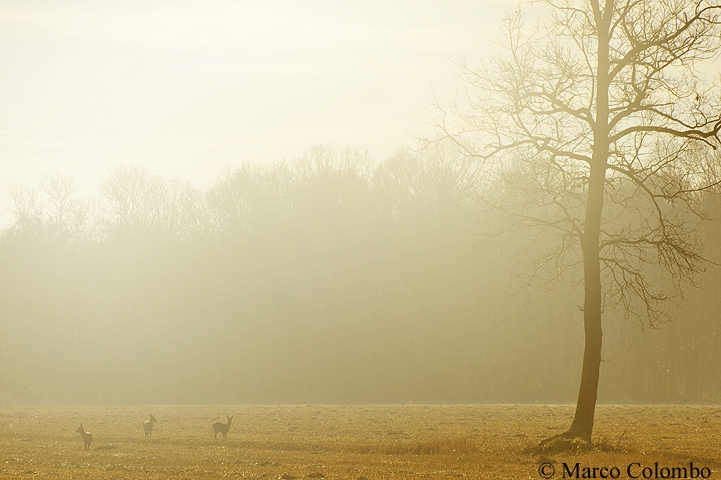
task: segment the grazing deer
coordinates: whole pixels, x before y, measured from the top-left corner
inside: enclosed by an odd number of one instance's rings
[[[85,450],[89,450],[93,439],[93,435],[90,433],[85,431],[83,426],[81,423],[80,426],[76,431],[76,432],[80,433],[83,439],[84,443]]]
[[[218,433],[222,433],[224,440],[226,437],[232,422],[233,416],[227,416],[227,423],[217,422],[213,424],[214,433],[215,433],[214,437],[217,438]]]
[[[152,436],[153,424],[157,421],[155,417],[151,413],[149,420],[144,421],[143,423],[143,427],[145,435],[146,436]]]

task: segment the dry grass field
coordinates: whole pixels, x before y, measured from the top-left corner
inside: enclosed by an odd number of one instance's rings
[[[523,449],[567,427],[573,412],[572,406],[479,405],[461,406],[308,406],[117,406],[95,407],[0,407],[0,478],[25,479],[43,478],[60,479],[200,479],[231,478],[268,479],[445,479],[462,478],[515,479],[540,478],[539,467],[544,461],[553,464],[556,478],[563,478],[563,462],[572,467],[579,462],[579,478],[583,478],[583,468],[619,467],[620,478],[628,478],[627,466],[634,463],[631,476],[652,472],[656,461],[660,468],[681,466],[707,468],[713,478],[721,476],[721,407],[669,406],[599,406],[594,450],[583,454],[542,457],[522,453]],[[212,423],[225,420],[227,414],[235,416],[226,440],[213,438]],[[81,422],[94,436],[91,450],[85,451],[77,428]],[[152,413],[158,419],[152,437],[144,437],[142,422]]]

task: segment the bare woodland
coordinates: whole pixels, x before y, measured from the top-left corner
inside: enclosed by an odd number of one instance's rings
[[[84,198],[73,193],[73,180],[51,173],[38,191],[16,189],[17,212],[14,224],[3,233],[0,245],[2,300],[0,304],[0,397],[3,403],[368,403],[571,402],[575,396],[582,350],[581,297],[572,285],[560,282],[550,292],[537,282],[526,285],[529,273],[519,252],[545,247],[541,237],[508,234],[496,242],[478,242],[496,215],[482,199],[499,186],[486,186],[477,162],[440,146],[420,153],[401,152],[378,165],[370,162],[363,151],[316,147],[301,158],[271,166],[247,166],[221,174],[214,186],[202,192],[179,180],[154,176],[141,168],[125,165],[110,170],[96,197]],[[718,269],[711,267],[697,279],[698,288],[686,288],[686,302],[666,304],[669,322],[644,330],[618,312],[607,312],[600,392],[601,401],[686,403],[715,402],[721,400]],[[713,218],[697,229],[706,256],[719,259],[719,196],[703,193],[700,207]]]

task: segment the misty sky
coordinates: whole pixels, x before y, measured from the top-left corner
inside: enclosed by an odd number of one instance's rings
[[[296,1],[142,1],[3,1],[0,10],[0,226],[8,223],[13,212],[6,185],[17,182],[34,188],[43,173],[59,170],[74,177],[84,194],[92,193],[109,166],[121,163],[144,164],[153,174],[178,175],[203,188],[213,181],[224,166],[232,167],[245,162],[267,162],[293,157],[318,143],[367,148],[374,159],[381,160],[412,139],[412,133],[428,131],[426,106],[433,91],[442,99],[453,96],[458,68],[452,63],[460,51],[477,58],[494,47],[492,41],[498,18],[510,2],[418,0],[408,1],[381,0],[342,2],[328,0]]]

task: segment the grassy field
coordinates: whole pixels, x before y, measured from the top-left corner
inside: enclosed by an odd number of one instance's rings
[[[721,407],[653,406],[599,406],[594,450],[585,454],[542,457],[521,453],[527,447],[568,427],[574,409],[568,406],[483,405],[461,406],[309,406],[120,406],[98,407],[0,407],[0,478],[27,479],[35,478],[152,479],[238,478],[265,479],[320,478],[331,479],[437,479],[460,478],[517,479],[540,479],[539,466],[546,461],[554,467],[556,478],[564,478],[563,462],[572,470],[577,462],[579,477],[596,467],[596,478],[601,478],[601,467],[618,467],[619,478],[628,478],[628,465],[633,464],[630,474],[642,478],[658,464],[658,476],[674,467],[706,468],[713,478],[721,477]],[[212,423],[225,420],[226,415],[235,415],[227,440],[213,439]],[[95,436],[90,451],[84,451],[81,435],[75,432],[81,422]],[[142,422],[152,413],[158,419],[151,439],[143,434]]]

